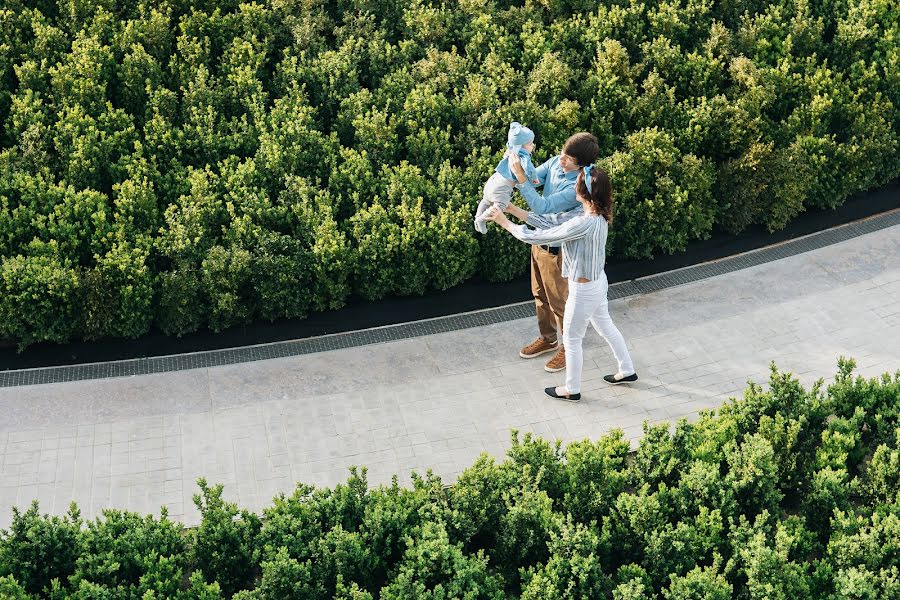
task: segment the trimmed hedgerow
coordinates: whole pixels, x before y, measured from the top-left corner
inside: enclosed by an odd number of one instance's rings
[[[203,328],[223,329],[258,319],[294,318],[343,305],[353,294],[368,300],[447,289],[476,275],[495,282],[519,276],[528,268],[527,247],[494,231],[479,237],[469,223],[484,182],[499,159],[509,121],[522,121],[537,131],[537,161],[556,153],[569,134],[587,129],[601,140],[601,164],[610,171],[619,204],[609,255],[634,259],[679,251],[717,228],[735,233],[757,223],[775,231],[808,207],[835,208],[853,193],[878,186],[900,175],[900,14],[891,2],[638,0],[591,1],[263,0],[256,2],[189,0],[82,0],[78,2],[7,0],[0,9],[0,338],[18,343],[140,336],[153,327],[175,335]]]
[[[767,390],[752,383],[741,399],[727,401],[718,411],[702,413],[697,421],[646,427],[642,441],[634,454],[620,431],[565,446],[513,432],[511,448],[500,462],[484,454],[448,487],[434,474],[413,475],[413,485],[368,487],[365,470],[352,469],[348,482],[329,489],[300,484],[292,494],[280,495],[258,516],[222,499],[222,487],[199,482],[201,493],[194,497],[202,519],[199,527],[183,531],[163,513],[159,519],[111,510],[86,523],[74,505],[64,517],[40,516],[36,503],[24,512],[14,511],[11,528],[0,535],[0,595],[14,599],[37,598],[325,599],[520,598],[530,600],[564,598],[652,599],[811,598],[827,600],[897,597],[900,587],[900,372],[869,380],[852,376],[853,361],[841,360],[835,382],[806,389],[788,373],[772,370]]]

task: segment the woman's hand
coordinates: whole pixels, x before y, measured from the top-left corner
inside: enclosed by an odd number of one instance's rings
[[[498,206],[493,206],[488,209],[488,213],[486,217],[487,220],[493,221],[502,227],[506,229],[510,222],[504,213]]]

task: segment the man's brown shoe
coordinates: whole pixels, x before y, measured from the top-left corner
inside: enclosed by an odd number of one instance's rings
[[[520,357],[528,359],[536,357],[549,352],[556,351],[559,347],[557,342],[550,343],[542,338],[539,338],[523,348],[519,353]]]
[[[558,372],[564,370],[566,367],[565,347],[561,346],[558,351],[550,361],[544,367],[547,372]]]

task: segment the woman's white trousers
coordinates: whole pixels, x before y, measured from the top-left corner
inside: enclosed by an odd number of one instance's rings
[[[604,272],[600,279],[584,283],[569,281],[568,298],[565,305],[563,335],[566,357],[566,391],[571,394],[580,393],[583,365],[583,354],[582,343],[589,323],[608,343],[618,363],[618,371],[626,376],[634,373],[634,367],[623,336],[614,324],[608,312],[608,281]]]

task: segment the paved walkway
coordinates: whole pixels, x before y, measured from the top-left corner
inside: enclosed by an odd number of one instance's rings
[[[820,250],[660,292],[611,302],[611,313],[631,346],[641,379],[635,386],[607,387],[600,377],[614,368],[611,353],[593,332],[588,334],[582,403],[572,404],[544,398],[542,387],[563,383],[563,374],[544,373],[541,360],[524,361],[516,356],[520,346],[535,336],[535,322],[529,319],[378,345],[266,361],[134,377],[0,389],[0,528],[9,525],[12,504],[24,506],[36,497],[45,511],[62,513],[73,498],[89,518],[108,505],[151,514],[165,504],[171,516],[193,525],[199,518],[191,499],[198,475],[225,484],[227,496],[256,511],[280,491],[290,491],[297,480],[328,486],[345,479],[348,465],[368,465],[371,484],[386,483],[395,474],[408,483],[410,471],[430,468],[450,480],[484,451],[502,457],[512,428],[569,441],[623,427],[628,439],[639,439],[642,421],[658,422],[693,416],[742,391],[748,379],[765,382],[770,360],[810,381],[834,376],[838,355],[854,356],[865,376],[900,369],[900,227],[892,227]]]

